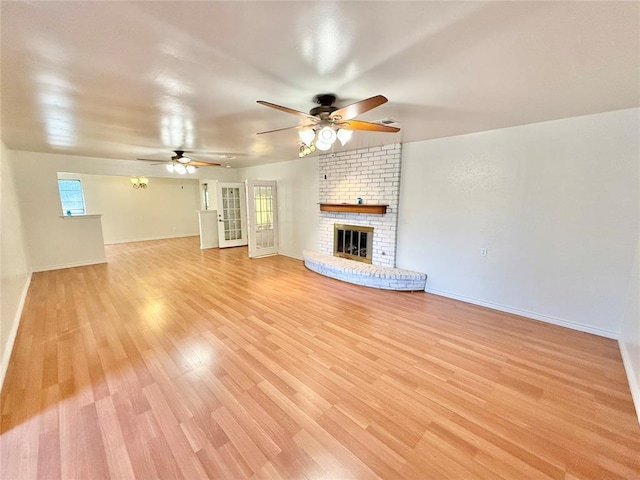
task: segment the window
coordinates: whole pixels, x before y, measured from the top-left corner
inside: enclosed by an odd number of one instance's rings
[[[69,216],[72,215],[83,215],[86,213],[82,187],[80,180],[58,180],[58,185],[60,196],[63,215]]]

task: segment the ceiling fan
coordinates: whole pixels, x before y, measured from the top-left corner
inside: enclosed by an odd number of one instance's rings
[[[334,105],[337,96],[333,94],[320,94],[313,97],[318,106],[310,110],[309,114],[265,101],[257,101],[259,104],[298,116],[301,121],[300,125],[257,133],[264,134],[287,130],[297,129],[302,142],[309,148],[316,147],[321,150],[329,150],[337,138],[343,146],[348,142],[354,130],[359,130],[375,132],[399,132],[400,128],[377,123],[355,120],[355,117],[381,105],[388,101],[386,97],[379,95],[339,108]],[[311,152],[303,153],[304,145],[299,156],[303,156]]]
[[[191,152],[183,150],[174,150],[175,155],[172,156],[170,161],[160,161],[156,159],[137,158],[137,160],[145,161],[160,162],[153,165],[166,165],[167,170],[171,173],[175,172],[182,175],[186,173],[194,173],[197,167],[204,166],[221,166],[221,163],[203,161],[201,160],[195,160],[190,157],[186,153],[190,154],[195,152]],[[221,155],[221,158],[229,159],[235,157],[228,155]]]

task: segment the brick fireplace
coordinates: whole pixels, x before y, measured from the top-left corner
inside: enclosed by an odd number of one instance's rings
[[[338,204],[343,203],[355,204],[361,197],[363,204],[384,204],[388,206],[384,215],[375,214],[336,212],[320,212],[319,239],[319,251],[333,256],[335,239],[334,224],[344,224],[373,228],[371,264],[395,268],[396,248],[397,216],[399,199],[401,144],[390,144],[380,147],[375,147],[324,155],[319,157],[320,173],[320,203]]]
[[[386,146],[355,150],[319,156],[320,186],[319,252],[303,251],[303,259],[307,268],[323,275],[354,284],[381,289],[411,291],[425,289],[426,274],[395,268],[400,180],[401,144],[391,144]],[[361,233],[356,233],[356,242],[352,232],[348,238],[343,232],[342,248],[348,250],[350,255],[334,252],[338,236],[346,227],[353,232],[367,231],[365,244]],[[360,254],[364,249],[371,263],[353,260],[354,249]]]

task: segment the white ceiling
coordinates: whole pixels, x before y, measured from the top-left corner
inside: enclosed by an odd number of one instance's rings
[[[236,154],[237,158],[223,162],[235,167],[297,158],[297,133],[291,130],[257,137],[256,132],[297,125],[297,117],[256,104],[258,99],[305,111],[311,110],[315,93],[336,92],[340,106],[382,93],[390,102],[357,118],[364,120],[394,119],[402,125],[400,134],[356,132],[349,148],[415,141],[639,106],[640,2],[105,2],[1,2],[1,138],[10,149],[126,159],[139,157],[168,158],[174,148]]]

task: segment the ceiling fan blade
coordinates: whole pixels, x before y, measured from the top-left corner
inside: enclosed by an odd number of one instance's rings
[[[192,161],[187,164],[187,165],[200,166],[215,166],[217,167],[222,165],[219,163],[210,162],[198,161]]]
[[[195,159],[192,155],[186,156],[187,155],[181,157],[173,156],[169,159],[155,158],[156,159],[144,158],[137,158],[138,161],[156,162],[155,165],[164,164],[175,162],[181,163],[185,165],[190,164],[205,166],[219,166],[220,164],[216,162],[211,162],[207,160]],[[244,157],[248,155],[241,153],[234,153],[212,152],[209,156],[215,156],[215,159],[231,160],[237,157]],[[200,157],[206,154],[198,153],[197,156]],[[181,160],[189,160],[187,161],[179,161]]]
[[[392,133],[399,132],[401,128],[383,125],[376,123],[362,121],[356,120],[349,120],[348,122],[340,123],[336,123],[338,127],[348,130],[359,130],[377,132],[388,132]]]
[[[257,135],[259,135],[277,132],[281,131],[292,130],[296,129],[307,128],[315,126],[315,124],[310,124],[312,125],[306,124],[308,125],[300,125],[278,129],[267,131],[262,132],[258,132]]]
[[[360,101],[333,111],[329,116],[330,119],[335,119],[350,120],[362,114],[387,102],[387,98],[381,95],[378,95],[373,97]]]
[[[289,113],[308,120],[312,120],[315,124],[320,120],[316,117],[303,112],[299,111],[286,107],[264,101],[257,101],[257,103],[272,108],[282,111],[286,113]]]
[[[192,160],[188,162],[182,164],[186,166],[188,165],[199,166],[221,166],[221,163]],[[176,162],[172,160],[162,161],[164,160],[153,159],[137,158],[137,160],[149,162],[156,162],[151,165],[160,165],[175,164]]]
[[[205,157],[227,158],[248,156],[244,153],[234,152],[210,151],[211,150],[178,150],[173,153],[180,152],[184,158],[185,155],[190,158],[206,156]],[[174,156],[177,157],[177,155]]]

